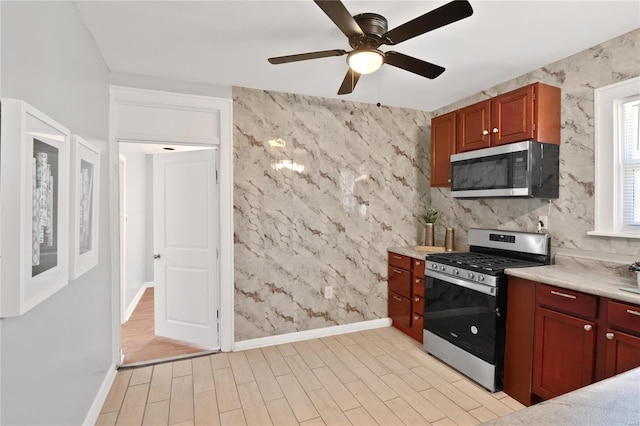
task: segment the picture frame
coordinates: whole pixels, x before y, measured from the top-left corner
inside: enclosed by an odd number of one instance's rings
[[[76,279],[94,267],[98,264],[99,224],[100,160],[100,150],[93,145],[77,135],[71,135],[70,172],[70,242],[69,273],[70,279]]]
[[[69,177],[70,133],[67,128],[22,100],[2,98],[0,102],[0,219],[0,317],[20,316],[48,298],[68,284],[69,194]]]

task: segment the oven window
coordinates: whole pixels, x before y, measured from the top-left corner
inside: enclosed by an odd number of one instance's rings
[[[509,179],[510,155],[497,155],[494,156],[456,162],[452,163],[453,190],[486,189],[503,189],[509,187]]]
[[[496,330],[497,326],[496,305],[496,297],[430,277],[425,278],[425,301],[424,328],[491,364],[496,364]]]

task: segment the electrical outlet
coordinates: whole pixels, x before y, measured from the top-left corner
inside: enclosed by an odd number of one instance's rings
[[[538,225],[540,230],[547,230],[549,226],[548,219],[549,221],[548,216],[538,216]]]
[[[325,286],[324,289],[324,295],[325,299],[330,299],[334,297],[333,286]]]

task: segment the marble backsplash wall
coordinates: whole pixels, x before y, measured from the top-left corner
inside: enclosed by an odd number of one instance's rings
[[[461,246],[467,243],[467,229],[473,227],[493,228],[534,231],[538,215],[548,215],[553,248],[564,248],[634,255],[640,255],[640,240],[617,238],[588,236],[587,232],[594,229],[594,89],[640,75],[640,29],[624,35],[494,87],[433,112],[434,117],[537,81],[560,87],[562,92],[560,166],[560,194],[557,200],[496,199],[478,200],[458,200],[451,198],[449,188],[432,188],[431,193],[432,205],[442,212],[441,226],[435,234],[443,239],[444,225],[456,227],[456,243]]]
[[[386,249],[391,246],[411,246],[419,242],[423,232],[416,216],[429,204],[429,147],[427,130],[431,114],[426,112],[233,87],[234,113],[235,326],[236,341],[387,317]],[[334,299],[323,298],[323,288],[328,285],[334,286]]]

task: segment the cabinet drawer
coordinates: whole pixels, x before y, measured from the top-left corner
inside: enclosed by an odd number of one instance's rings
[[[420,341],[422,341],[424,320],[422,316],[414,313],[412,316],[412,320],[411,327],[414,337]]]
[[[411,302],[410,300],[392,292],[389,292],[388,303],[388,313],[393,322],[397,324],[400,324],[406,327],[410,327],[411,315]]]
[[[416,296],[414,295],[412,299],[412,311],[414,315],[417,314],[422,316],[424,312],[424,300],[422,297]]]
[[[423,278],[424,278],[425,268],[425,260],[419,259],[413,259],[413,271],[414,277]]]
[[[577,315],[590,318],[595,318],[597,310],[597,296],[590,295],[565,289],[539,284],[536,293],[536,297],[538,305],[544,305],[558,310]]]
[[[620,327],[640,334],[640,307],[632,305],[612,301],[608,301],[608,322],[609,326]]]
[[[388,290],[403,296],[408,299],[411,297],[411,273],[407,270],[406,270],[391,266],[388,266]]]
[[[413,295],[416,296],[424,297],[425,285],[424,279],[420,278],[414,278],[413,283]]]
[[[388,262],[389,266],[393,266],[405,269],[410,270],[412,262],[411,263],[412,258],[405,256],[388,252]]]

